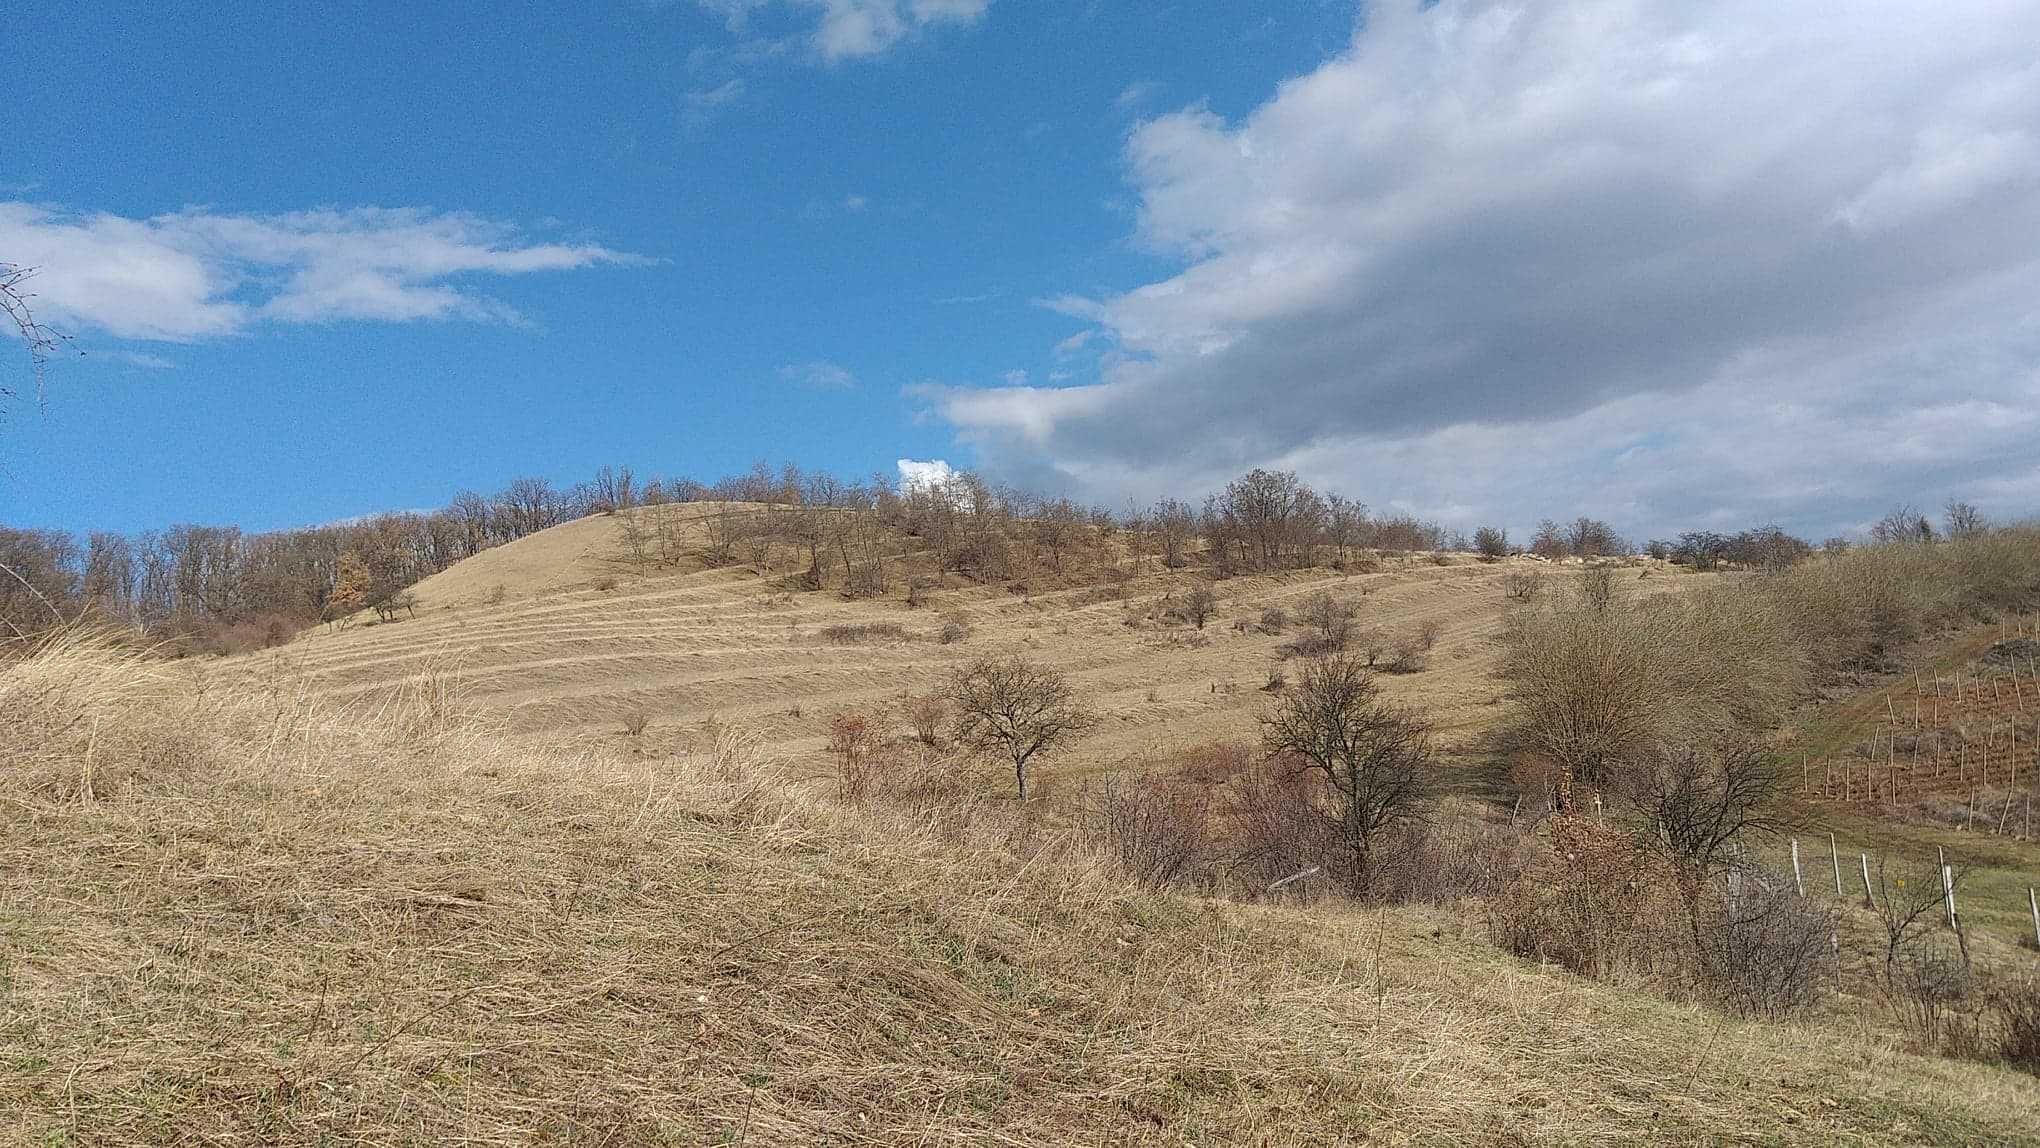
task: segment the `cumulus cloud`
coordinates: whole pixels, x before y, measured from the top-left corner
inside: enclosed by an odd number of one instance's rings
[[[896,461],[899,477],[899,485],[903,490],[935,488],[950,480],[956,473],[947,461],[939,459],[929,460],[902,459]]]
[[[840,365],[824,359],[805,363],[788,365],[780,368],[779,375],[782,380],[818,389],[847,389],[855,386],[855,379],[851,371]]]
[[[2040,322],[2040,220],[2040,7],[2004,2],[1864,6],[1843,19],[1810,8],[1742,0],[1524,5],[1485,0],[1369,4],[1348,49],[1233,123],[1198,105],[1142,122],[1128,137],[1125,164],[1139,202],[1137,242],[1182,264],[1178,274],[1109,297],[1048,299],[1106,348],[1095,386],[928,390],[924,396],[1001,472],[1105,495],[1181,483],[1208,485],[1247,465],[1285,463],[1460,516],[1518,517],[1591,505],[1639,529],[1741,515],[1841,523],[1888,499],[2023,489]]]
[[[50,322],[99,329],[119,337],[185,341],[238,333],[261,321],[301,323],[353,320],[399,321],[433,319],[515,320],[515,311],[468,286],[478,276],[511,276],[638,260],[600,246],[530,243],[506,225],[463,214],[404,209],[323,210],[273,215],[221,214],[197,208],[141,219],[102,213],[77,213],[25,202],[0,202],[0,248],[16,263],[39,268],[39,302]]]

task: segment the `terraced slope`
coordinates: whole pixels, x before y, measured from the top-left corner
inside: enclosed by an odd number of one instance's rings
[[[792,593],[745,565],[709,569],[695,557],[642,573],[627,559],[621,518],[580,520],[484,553],[420,584],[416,618],[315,632],[264,658],[287,658],[333,699],[359,698],[457,658],[471,703],[509,730],[620,738],[624,715],[641,710],[652,720],[643,743],[655,752],[683,747],[713,719],[739,722],[796,756],[820,751],[830,715],[936,689],[954,666],[980,653],[1016,651],[1068,671],[1105,720],[1051,772],[1064,776],[1123,763],[1152,750],[1251,734],[1269,672],[1293,633],[1266,634],[1255,625],[1269,606],[1290,611],[1321,589],[1359,604],[1358,626],[1398,636],[1434,620],[1441,628],[1424,672],[1383,677],[1389,692],[1432,715],[1447,749],[1464,748],[1498,711],[1495,640],[1509,608],[1502,579],[1531,561],[1480,564],[1469,556],[1388,558],[1376,573],[1299,572],[1222,581],[1219,612],[1202,630],[1149,617],[1164,596],[1182,594],[1202,576],[1153,568],[1111,588],[1091,586],[1027,595],[953,579],[918,610],[892,599],[848,601],[833,591]],[[829,639],[829,626],[898,624],[906,636],[846,643]],[[1631,590],[1654,590],[1682,580],[1661,566],[1620,570]],[[943,644],[938,633],[950,618],[968,622],[969,638]],[[663,508],[696,519],[723,509],[713,504]],[[1547,586],[1570,574],[1550,568]]]

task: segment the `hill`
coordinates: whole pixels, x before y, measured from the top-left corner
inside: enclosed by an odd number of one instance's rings
[[[1049,1143],[1664,1142],[1791,1140],[1862,1143],[2017,1142],[2040,1138],[2040,1083],[2000,1069],[1910,1055],[1850,1020],[1754,1024],[1515,962],[1434,910],[1246,907],[1142,891],[1118,881],[1076,839],[1040,839],[1010,804],[970,799],[852,812],[814,798],[771,753],[732,732],[698,753],[654,758],[599,744],[544,747],[462,718],[442,675],[415,675],[400,694],[347,706],[283,671],[250,690],[192,663],[156,664],[98,647],[60,644],[0,670],[0,762],[12,784],[0,811],[6,1018],[0,1028],[0,1141],[23,1144],[133,1142]]]
[[[988,584],[932,570],[915,537],[891,531],[886,547],[931,586],[918,609],[905,605],[902,575],[887,596],[849,600],[837,591],[794,591],[803,558],[783,546],[761,563],[706,564],[704,522],[736,505],[703,502],[577,520],[490,550],[419,583],[416,617],[309,632],[284,649],[235,664],[285,665],[334,702],[364,697],[400,684],[430,665],[457,660],[470,702],[503,728],[616,740],[627,715],[642,712],[651,722],[642,744],[649,753],[696,746],[715,722],[738,722],[788,757],[813,756],[825,745],[830,715],[848,709],[896,709],[899,696],[934,690],[955,666],[983,652],[1017,650],[1069,673],[1106,720],[1048,775],[1070,778],[1185,745],[1252,735],[1261,690],[1300,623],[1295,615],[1312,596],[1326,592],[1357,607],[1356,628],[1391,641],[1436,627],[1423,672],[1383,676],[1388,693],[1425,711],[1463,767],[1476,772],[1486,761],[1477,744],[1499,711],[1495,642],[1511,604],[1504,583],[1527,572],[1555,583],[1559,572],[1526,557],[1485,564],[1468,555],[1355,555],[1344,572],[1320,569],[1234,577],[1217,583],[1218,611],[1201,629],[1165,615],[1195,587],[1213,585],[1203,571],[1171,571],[1108,540],[1082,564]],[[685,544],[676,561],[639,564],[631,558],[628,531],[655,532],[660,514],[684,522]],[[1695,577],[1660,562],[1618,569],[1625,591],[1656,591]],[[1271,609],[1290,616],[1282,627],[1262,625]]]

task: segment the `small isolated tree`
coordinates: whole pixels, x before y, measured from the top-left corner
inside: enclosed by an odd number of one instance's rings
[[[1040,755],[1063,746],[1094,724],[1095,717],[1079,700],[1065,675],[1017,657],[986,657],[975,660],[956,672],[945,693],[955,712],[951,722],[951,733],[957,743],[980,752],[996,754],[1012,763],[1019,799],[1026,800],[1028,767]]]
[[[1481,526],[1474,532],[1473,545],[1481,560],[1487,562],[1497,561],[1509,554],[1509,543],[1506,531],[1501,528],[1489,526]]]
[[[1358,610],[1353,603],[1335,598],[1327,591],[1319,591],[1305,600],[1299,612],[1299,620],[1314,633],[1323,651],[1332,652],[1343,650],[1352,637],[1354,618]]]
[[[1934,530],[1930,520],[1909,504],[1904,504],[1889,512],[1870,529],[1873,540],[1881,544],[1891,544],[1917,542],[1926,543],[1934,541]]]
[[[1777,772],[1757,745],[1739,744],[1711,754],[1691,748],[1661,748],[1645,755],[1625,780],[1627,795],[1638,814],[1642,836],[1667,858],[1679,876],[1695,938],[1699,939],[1703,888],[1709,877],[1728,866],[1748,834],[1773,832],[1777,824],[1766,815],[1777,788]]]
[[[1524,600],[1532,598],[1541,584],[1541,579],[1533,573],[1518,571],[1507,575],[1504,580],[1505,597]]]
[[[329,621],[343,624],[346,618],[362,609],[368,604],[372,591],[373,579],[363,560],[353,551],[341,554],[337,561],[335,583],[326,603],[325,614]]]
[[[1352,859],[1349,885],[1357,895],[1366,891],[1373,871],[1372,852],[1383,831],[1422,814],[1432,766],[1428,726],[1417,716],[1381,701],[1369,670],[1357,659],[1341,656],[1308,662],[1295,689],[1284,692],[1263,717],[1262,748],[1277,760],[1291,763],[1295,772],[1320,774],[1334,796],[1330,809],[1321,812]]]
[[[1876,872],[1876,891],[1870,906],[1884,935],[1884,977],[1887,990],[1898,992],[1901,987],[1901,960],[1936,925],[1949,895],[1940,867],[1929,863],[1895,869],[1888,867],[1886,858],[1880,857]],[[1965,872],[1950,868],[1954,888],[1960,888]]]
[[[1949,538],[1962,538],[1976,536],[1987,531],[1987,522],[1982,513],[1977,507],[1964,501],[1952,500],[1945,507],[1945,531]]]
[[[1191,623],[1201,631],[1210,617],[1216,612],[1217,604],[1216,594],[1210,586],[1200,584],[1190,590],[1184,599],[1181,608],[1183,618]]]
[[[949,716],[949,707],[946,699],[937,693],[910,697],[906,701],[907,716],[917,738],[924,744],[931,747],[939,747],[941,728]]]

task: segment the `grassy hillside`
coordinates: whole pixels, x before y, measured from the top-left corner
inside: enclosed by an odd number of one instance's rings
[[[464,711],[444,674],[417,672],[401,694],[343,702],[326,680],[274,668],[246,682],[72,644],[0,670],[0,767],[9,782],[0,831],[0,1140],[12,1143],[194,1142],[983,1143],[1696,1142],[2007,1143],[2040,1139],[2040,1081],[2000,1070],[1908,1055],[1849,1021],[1754,1025],[1513,962],[1439,912],[1243,907],[1139,891],[1112,878],[1085,850],[967,792],[917,808],[854,814],[814,799],[761,742],[730,730],[696,753],[650,758],[575,735],[502,739]]]
[[[417,617],[315,632],[251,662],[304,674],[320,695],[336,702],[385,690],[434,661],[457,657],[473,703],[504,729],[578,733],[592,742],[619,736],[624,715],[643,710],[652,722],[642,744],[652,753],[698,745],[711,720],[739,721],[787,757],[819,754],[830,714],[934,689],[956,665],[986,650],[1016,650],[1068,672],[1106,721],[1045,775],[1051,783],[1183,745],[1251,734],[1262,688],[1304,600],[1323,591],[1358,604],[1357,626],[1392,639],[1434,622],[1440,629],[1425,672],[1384,677],[1388,692],[1431,715],[1447,748],[1465,748],[1492,725],[1499,708],[1495,642],[1512,603],[1502,588],[1509,575],[1529,570],[1555,585],[1568,572],[1526,559],[1484,565],[1465,555],[1371,557],[1345,574],[1323,569],[1228,579],[1218,584],[1219,612],[1200,629],[1154,617],[1207,577],[1134,562],[1109,547],[1082,573],[985,586],[952,574],[914,610],[900,596],[850,601],[834,591],[792,592],[785,588],[802,559],[782,548],[764,572],[744,562],[710,569],[697,556],[641,569],[627,557],[623,516],[586,518],[486,552],[420,584]],[[1625,592],[1648,592],[1702,579],[1656,563],[1619,571]],[[897,625],[902,635],[845,643],[831,638],[831,626]],[[720,503],[637,509],[698,520],[723,509]],[[1282,632],[1264,632],[1259,622],[1271,607],[1293,616]],[[955,619],[968,625],[969,637],[944,644],[941,629]],[[910,554],[916,540],[900,535],[894,545]]]

